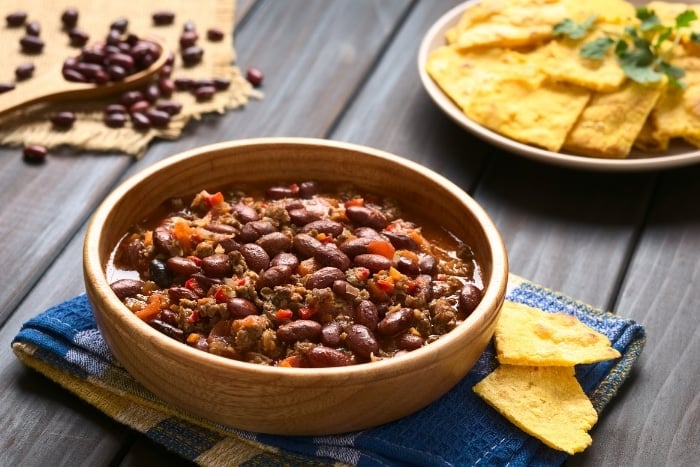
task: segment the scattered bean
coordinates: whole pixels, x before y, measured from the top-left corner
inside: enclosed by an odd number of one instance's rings
[[[23,63],[16,67],[15,71],[15,75],[18,80],[24,80],[30,78],[33,74],[35,70],[35,67],[33,63]]]
[[[74,112],[66,111],[61,111],[51,115],[50,119],[52,123],[55,128],[63,129],[67,129],[73,126],[76,119],[76,116]]]
[[[72,28],[68,33],[69,38],[71,46],[76,47],[82,47],[86,45],[90,37],[88,33],[82,30],[77,28]]]
[[[192,66],[200,63],[203,57],[204,51],[201,47],[194,45],[184,48],[181,52],[181,57],[185,66]]]
[[[159,26],[172,24],[174,22],[175,14],[174,12],[165,10],[160,11],[152,13],[152,19],[154,24]]]
[[[223,39],[224,35],[223,31],[217,28],[211,28],[207,29],[207,38],[209,41],[216,42],[220,41]]]
[[[259,87],[262,83],[264,76],[260,70],[256,68],[249,68],[246,73],[246,78],[250,84],[255,87]]]
[[[28,54],[37,54],[41,53],[44,47],[44,42],[39,36],[26,35],[21,38],[20,41],[21,48],[23,53]]]
[[[39,23],[37,21],[33,21],[26,24],[25,29],[26,34],[32,36],[40,36],[41,31],[41,27]]]
[[[45,162],[48,153],[48,149],[44,146],[40,145],[29,145],[24,147],[23,152],[23,157],[25,162],[33,164],[39,164]]]
[[[15,89],[15,84],[11,82],[0,82],[0,94],[6,92],[11,91],[11,90]]]
[[[61,18],[62,23],[65,29],[69,30],[73,29],[77,25],[79,17],[79,13],[77,9],[73,8],[68,8],[62,13]]]
[[[17,27],[21,26],[25,23],[27,16],[27,12],[18,10],[7,15],[6,18],[6,22],[8,27]]]

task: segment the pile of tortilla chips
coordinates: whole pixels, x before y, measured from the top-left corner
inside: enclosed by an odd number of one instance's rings
[[[684,34],[670,53],[670,63],[685,70],[685,89],[667,84],[666,80],[643,85],[628,78],[623,71],[612,48],[602,60],[580,57],[581,46],[599,37],[621,37],[626,26],[639,26],[635,6],[622,0],[482,0],[465,10],[458,23],[446,32],[446,45],[434,50],[427,59],[426,70],[436,83],[460,108],[468,118],[483,126],[514,140],[546,149],[602,158],[626,158],[634,148],[648,152],[664,152],[675,138],[700,148],[700,47],[689,40],[690,33]],[[700,6],[652,1],[646,7],[655,12],[663,25],[674,25],[677,14],[693,8],[700,18]],[[568,19],[580,24],[593,17],[595,22],[582,38],[575,40],[565,36],[554,37],[553,29],[556,24]],[[692,25],[700,28],[700,21]]]
[[[474,391],[490,405],[523,431],[537,438],[550,447],[572,454],[585,450],[593,442],[588,432],[598,420],[597,413],[575,377],[575,365],[619,358],[621,354],[612,347],[607,337],[579,321],[576,317],[562,313],[549,313],[525,305],[506,301],[503,306],[494,336],[497,358],[500,364],[492,373],[474,386]]]

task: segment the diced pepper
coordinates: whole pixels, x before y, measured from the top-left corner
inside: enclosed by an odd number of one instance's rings
[[[201,266],[202,262],[202,258],[199,257],[194,255],[190,255],[186,257],[188,259],[194,263],[199,266]]]
[[[196,279],[191,277],[185,281],[184,285],[187,289],[191,290],[197,294],[198,296],[202,296],[206,295],[206,291],[204,291],[204,290]]]
[[[417,245],[421,246],[427,243],[427,241],[418,230],[411,230],[406,234],[415,241]]]
[[[173,234],[176,239],[184,251],[191,251],[192,247],[192,240],[191,238],[192,230],[187,222],[183,220],[179,220],[174,223],[173,230]]]
[[[401,280],[404,276],[402,273],[392,266],[389,269],[388,274],[389,272],[389,277],[394,281],[396,281]]]
[[[364,206],[364,199],[360,197],[356,197],[348,200],[344,203],[344,207],[357,206]]]
[[[287,320],[292,319],[293,315],[293,312],[289,309],[278,309],[275,313],[275,315],[276,319],[281,320]]]
[[[206,194],[205,199],[209,207],[213,207],[219,204],[220,203],[224,202],[224,197],[222,193],[221,192],[217,192],[213,194]]]
[[[297,355],[292,355],[281,360],[278,364],[279,367],[292,368],[298,368],[302,367],[302,358]]]
[[[193,324],[199,321],[200,316],[198,311],[197,310],[193,310],[192,314],[187,318],[187,321],[192,324]]]
[[[316,314],[317,310],[315,307],[305,306],[300,308],[299,307],[298,313],[301,319],[308,319],[314,315]]]
[[[135,312],[136,316],[145,321],[149,321],[154,318],[160,313],[162,304],[165,300],[164,296],[160,294],[155,294],[148,297],[147,301],[147,305],[142,309]]]
[[[370,272],[371,271],[367,268],[361,267],[356,269],[355,274],[356,278],[361,281],[365,281],[369,278]]]
[[[227,301],[229,297],[223,287],[219,287],[214,294],[214,297],[217,303],[222,303]]]
[[[388,279],[378,279],[376,282],[377,286],[383,291],[388,294],[392,293],[394,289],[394,282]]]
[[[188,335],[186,339],[187,344],[191,345],[195,345],[199,340],[200,339],[200,335],[197,333],[192,333]]]
[[[376,254],[383,256],[389,259],[392,259],[395,253],[395,249],[391,242],[384,240],[373,240],[368,243],[367,248],[369,253]]]

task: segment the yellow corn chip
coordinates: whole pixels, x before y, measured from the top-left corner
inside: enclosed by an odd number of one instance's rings
[[[575,317],[564,313],[548,313],[541,310],[517,303],[506,301],[503,306],[494,337],[498,361],[503,364],[541,366],[573,366],[577,364],[596,362],[620,357],[620,353],[612,347],[609,338],[584,324]]]
[[[593,442],[588,432],[597,421],[597,413],[575,377],[573,367],[542,367],[502,365],[473,387],[474,392],[520,429],[537,438],[550,447],[572,454],[585,450]]]

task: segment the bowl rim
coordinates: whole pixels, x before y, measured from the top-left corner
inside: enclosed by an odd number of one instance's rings
[[[423,367],[437,361],[442,353],[454,353],[453,342],[469,335],[472,328],[487,326],[498,317],[505,295],[508,277],[508,260],[504,242],[495,224],[483,208],[468,194],[447,178],[422,165],[386,151],[357,144],[326,139],[301,137],[262,137],[227,141],[196,147],[167,157],[144,168],[127,178],[109,193],[94,212],[88,224],[84,239],[83,250],[84,281],[92,284],[91,290],[101,302],[105,311],[140,333],[165,352],[174,352],[209,365],[244,374],[297,379],[325,377],[337,380],[338,384],[351,377],[374,380],[388,378],[399,372],[404,373],[407,368]],[[113,207],[134,188],[165,168],[206,153],[238,148],[275,145],[294,146],[322,146],[328,148],[362,153],[388,160],[436,181],[467,207],[478,221],[486,237],[492,264],[490,280],[484,282],[487,287],[477,308],[460,325],[427,346],[410,352],[400,357],[341,367],[313,368],[284,368],[240,361],[197,350],[159,332],[135,316],[116,296],[109,286],[104,267],[100,260],[100,240],[102,229]],[[95,305],[91,303],[93,313],[97,313]]]

